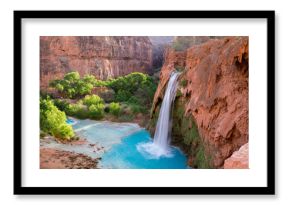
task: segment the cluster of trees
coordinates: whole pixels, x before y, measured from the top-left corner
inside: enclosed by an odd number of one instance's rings
[[[66,123],[66,116],[65,112],[59,110],[54,104],[52,100],[48,99],[42,99],[41,97],[40,102],[40,127],[42,132],[47,133],[61,139],[69,140],[73,138],[74,136],[74,132],[71,126]]]
[[[142,73],[136,72],[131,73],[125,76],[107,80],[103,81],[101,80],[97,80],[94,76],[90,75],[85,75],[82,79],[78,72],[70,72],[65,75],[63,79],[57,80],[52,81],[49,85],[53,87],[65,97],[73,99],[82,97],[86,95],[91,94],[93,88],[100,86],[105,86],[112,89],[115,93],[114,100],[116,102],[125,103],[131,107],[134,112],[145,112],[150,109],[151,103],[153,99],[157,86],[152,77]],[[103,107],[100,105],[96,105],[90,108],[95,111],[99,108],[96,107]],[[80,106],[75,105],[75,107],[70,108],[73,110],[77,110]],[[83,104],[88,106],[85,98]],[[94,100],[101,100],[99,99],[91,99]],[[94,104],[100,104],[99,102]]]
[[[67,115],[76,117],[82,119],[88,118],[95,119],[102,119],[104,116],[106,111],[107,112],[117,116],[120,114],[121,110],[120,104],[118,103],[113,102],[107,105],[105,105],[104,100],[100,97],[97,95],[92,94],[94,95],[87,95],[76,103],[70,103],[65,100],[57,99],[54,100],[54,104],[61,110],[65,112]]]
[[[115,99],[120,102],[127,102],[132,103],[139,104],[144,106],[145,105],[151,104],[157,85],[154,83],[153,78],[145,74],[137,72],[133,72],[123,77],[119,77],[115,79],[111,80],[108,81],[108,86],[114,90],[116,94]]]
[[[76,100],[40,98],[40,123],[42,131],[49,134],[62,139],[70,139],[74,137],[74,133],[72,127],[66,123],[66,115],[73,116],[82,119],[88,118],[95,119],[102,119],[106,113],[122,118],[121,113],[128,116],[128,107],[131,112],[129,114],[130,120],[137,113],[145,113],[149,111],[157,85],[151,77],[145,74],[136,72],[120,77],[103,81],[101,80],[97,80],[93,75],[86,75],[81,78],[78,72],[70,72],[65,75],[63,79],[54,80],[49,85],[53,87],[65,98],[74,99]],[[92,94],[93,87],[105,86],[114,91],[114,102],[105,102],[99,95]]]
[[[70,72],[65,75],[63,79],[51,81],[50,86],[55,88],[58,91],[68,98],[74,98],[88,94],[90,94],[94,86],[95,82],[95,77],[91,75],[87,75],[82,78],[80,78],[80,76],[78,72]]]

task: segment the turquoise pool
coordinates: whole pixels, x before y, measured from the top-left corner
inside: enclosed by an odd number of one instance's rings
[[[41,142],[41,146],[60,149],[68,151],[72,151],[85,154],[94,158],[100,158],[98,165],[99,168],[120,169],[183,169],[187,168],[186,157],[181,150],[176,147],[171,146],[167,151],[166,154],[160,154],[156,155],[156,153],[150,151],[152,146],[153,141],[149,133],[146,129],[140,127],[136,124],[132,123],[117,123],[104,121],[84,120],[78,120],[69,118],[68,124],[71,124],[77,135],[81,136],[87,140],[87,144],[78,145],[60,144],[53,141],[48,142],[44,141]]]

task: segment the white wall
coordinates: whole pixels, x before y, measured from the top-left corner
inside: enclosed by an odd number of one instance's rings
[[[287,114],[290,113],[289,105],[290,95],[289,97],[290,80],[288,80],[290,73],[290,69],[288,64],[288,60],[290,41],[289,21],[290,17],[287,4],[276,1],[256,1],[250,0],[238,1],[214,0],[210,1],[206,0],[195,2],[193,1],[177,0],[148,0],[144,1],[128,0],[117,1],[106,0],[100,2],[96,0],[86,1],[73,0],[67,1],[54,0],[44,1],[31,0],[21,1],[1,1],[0,12],[0,36],[1,34],[0,55],[1,62],[0,66],[1,76],[0,82],[1,110],[0,115],[1,141],[0,154],[1,158],[0,187],[0,204],[60,204],[65,205],[97,203],[102,204],[150,204],[154,203],[163,204],[224,204],[286,204],[290,202],[289,188],[288,190],[290,168],[288,147],[290,143],[290,136],[287,132],[288,124],[289,120]],[[56,10],[54,9],[87,10],[102,10],[136,9],[149,10],[153,9],[182,10],[248,10],[267,9],[276,11],[276,104],[276,161],[276,188],[277,196],[142,196],[47,196],[13,196],[13,119],[12,113],[13,105],[13,30],[13,10]]]

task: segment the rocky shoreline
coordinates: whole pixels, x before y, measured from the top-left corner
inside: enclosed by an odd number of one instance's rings
[[[50,148],[40,148],[40,169],[96,169],[97,167],[98,159],[94,159],[86,155],[72,152],[66,151]]]

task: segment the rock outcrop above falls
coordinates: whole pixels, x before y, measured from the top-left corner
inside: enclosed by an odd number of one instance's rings
[[[173,114],[173,142],[177,143],[185,150],[189,157],[188,164],[193,167],[204,168],[219,168],[223,167],[225,159],[229,157],[243,145],[248,142],[248,37],[227,37],[219,39],[211,39],[204,43],[192,47],[184,51],[177,52],[173,50],[167,50],[165,61],[160,74],[160,81],[154,99],[151,116],[153,124],[158,113],[165,89],[171,72],[175,69],[181,70],[182,74],[179,79],[179,88],[175,102]]]
[[[67,36],[63,37],[59,36],[42,36],[40,39],[40,75],[41,89],[46,89],[50,81],[56,78],[60,78],[66,73],[72,71],[78,71],[80,75],[91,74],[100,79],[105,79],[125,75],[135,71],[137,72],[150,73],[152,72],[152,44],[148,37],[120,36],[121,37],[113,36]]]

